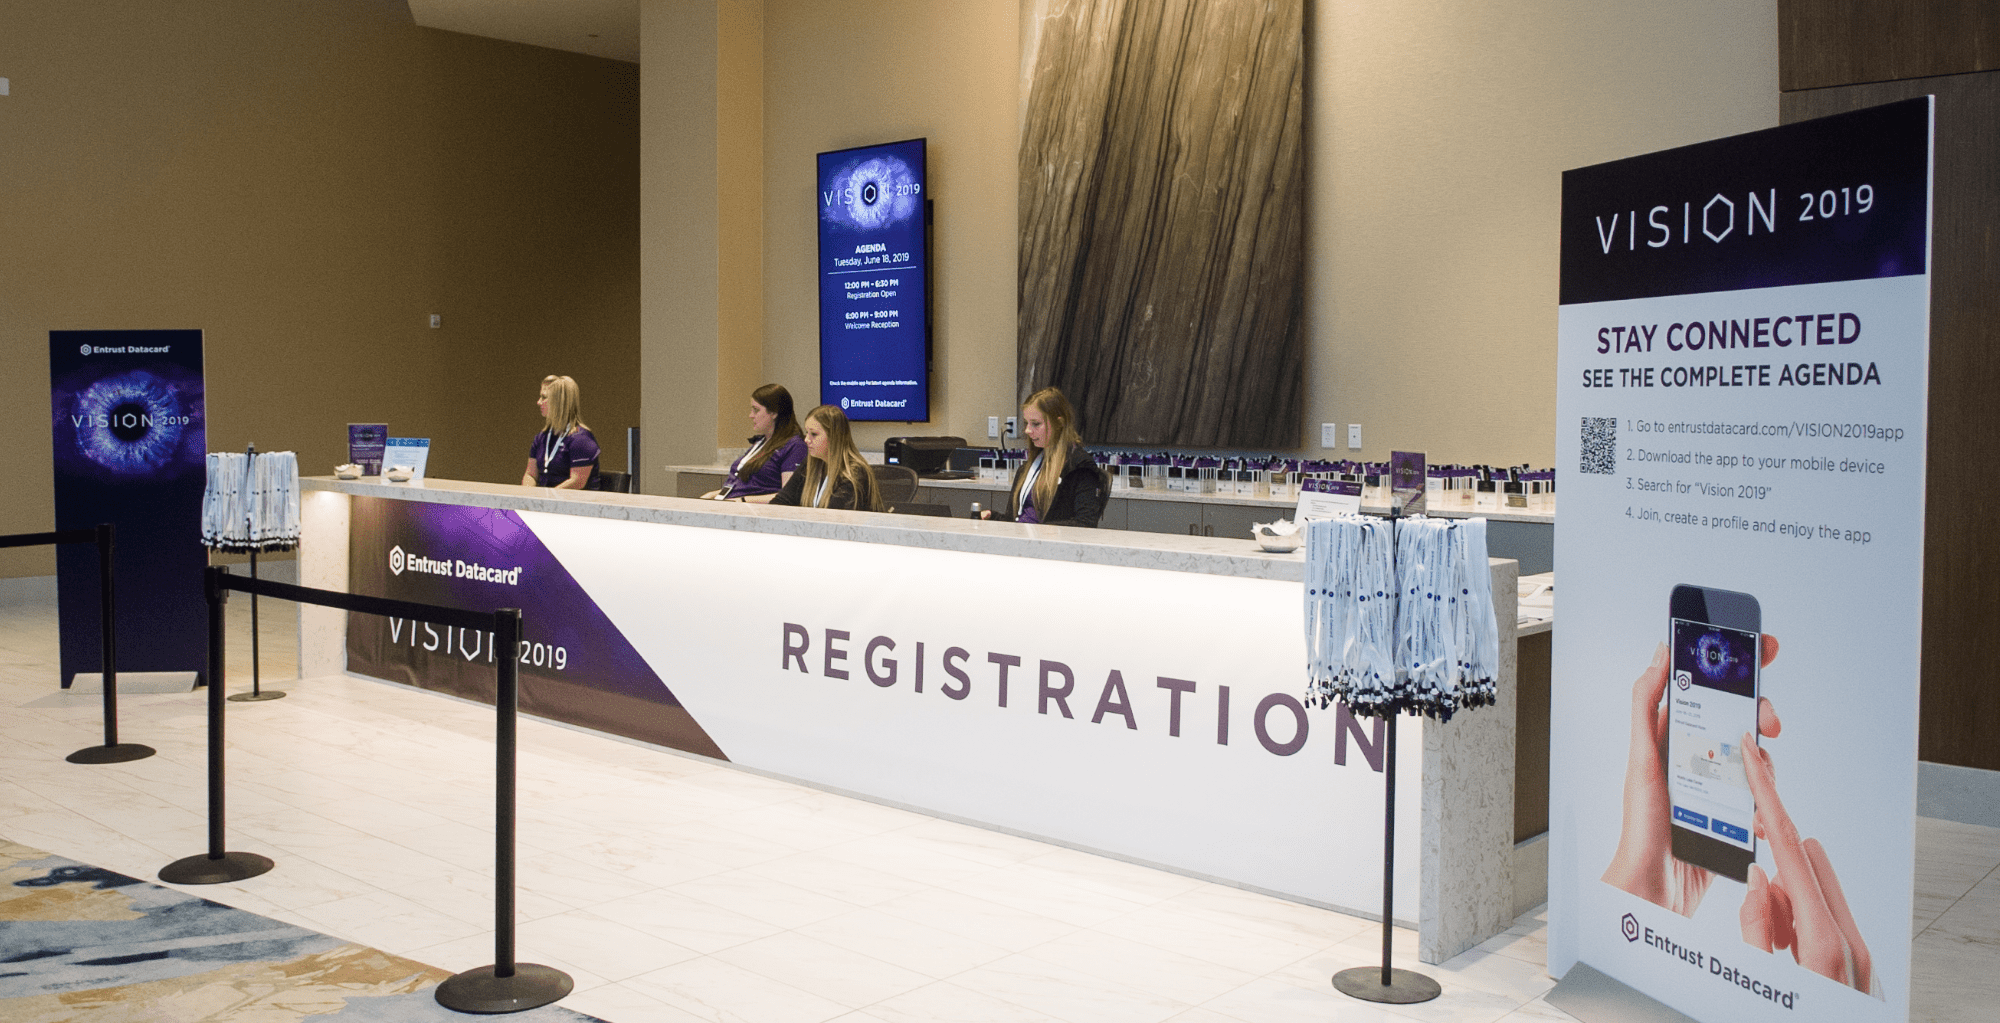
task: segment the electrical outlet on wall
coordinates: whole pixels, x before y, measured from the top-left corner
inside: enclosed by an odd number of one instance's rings
[[[1017,417],[1010,416],[1005,418],[1005,435],[1010,438],[1017,436]]]
[[[1362,424],[1355,423],[1348,425],[1348,448],[1359,451],[1363,446],[1362,437]]]
[[[1320,429],[1320,447],[1329,449],[1338,447],[1338,435],[1337,424],[1331,423],[1322,423]]]

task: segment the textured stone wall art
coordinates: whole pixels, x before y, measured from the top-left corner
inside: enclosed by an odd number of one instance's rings
[[[1020,256],[1018,384],[1023,397],[1042,386],[1057,385],[1071,398],[1088,442],[1289,449],[1300,444],[1304,369],[1304,293],[1303,0],[1047,0],[1036,10],[1020,158]]]

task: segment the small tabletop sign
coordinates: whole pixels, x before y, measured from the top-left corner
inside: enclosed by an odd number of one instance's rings
[[[388,424],[359,424],[349,423],[348,428],[349,462],[360,467],[362,476],[378,476],[381,471],[388,432]]]
[[[1423,515],[1426,511],[1427,486],[1425,453],[1392,451],[1390,465],[1392,505],[1405,517]]]
[[[1359,514],[1361,507],[1361,483],[1357,481],[1318,479],[1307,479],[1302,482],[1293,521],[1298,522],[1327,518],[1340,513]]]
[[[385,452],[382,463],[385,470],[400,467],[408,468],[411,472],[411,483],[424,481],[430,445],[430,438],[408,438],[388,437],[385,442]]]

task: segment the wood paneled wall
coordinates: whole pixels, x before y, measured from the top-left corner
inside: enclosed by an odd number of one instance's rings
[[[1300,444],[1305,376],[1304,287],[1303,0],[1082,0],[1051,9],[1040,25],[1020,151],[1020,304],[1017,384],[1023,397],[1042,386],[1057,385],[1073,401],[1086,440],[1097,442],[1290,449]]]
[[[1780,88],[1786,92],[2000,70],[2000,4],[1990,0],[1779,0],[1780,52]]]
[[[1928,94],[1936,95],[1931,333],[1926,510],[1920,756],[1928,761],[2000,771],[2000,551],[1983,501],[1966,481],[1984,479],[2000,462],[2000,417],[1992,406],[2000,387],[2000,69],[2000,4],[1939,0],[1886,4],[1846,0],[1786,0],[1780,3],[1781,120],[1788,123]],[[1866,609],[1857,609],[1857,642],[1866,642]]]

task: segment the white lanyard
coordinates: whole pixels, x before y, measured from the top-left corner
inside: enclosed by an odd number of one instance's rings
[[[1017,501],[1017,516],[1025,510],[1031,495],[1033,486],[1040,470],[1043,458],[1046,452],[1039,452],[1024,474]],[[1046,513],[1049,509],[1037,509],[1039,513]]]
[[[815,507],[823,507],[823,501],[830,483],[831,475],[823,476],[812,502]]]
[[[567,437],[557,438],[551,427],[545,431],[546,437],[543,464],[543,473],[546,474],[554,459],[555,454]]]
[[[767,436],[759,436],[736,462],[732,465],[729,481],[719,495],[718,499],[727,499],[736,487],[742,483],[740,476],[741,467],[753,457],[769,439]]]

